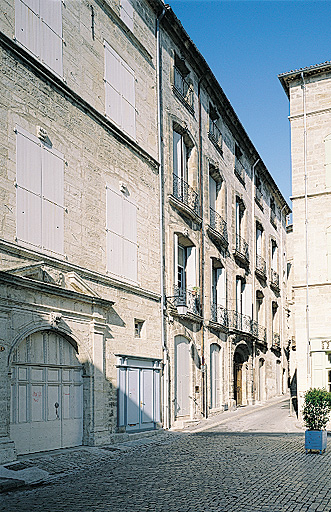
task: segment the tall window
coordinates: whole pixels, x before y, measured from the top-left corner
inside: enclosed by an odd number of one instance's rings
[[[263,231],[261,225],[257,223],[256,226],[256,255],[262,257],[262,237]]]
[[[216,109],[210,104],[209,109],[209,137],[219,150],[223,149],[222,148],[222,138],[220,129],[219,124],[219,120],[220,118],[218,113]]]
[[[105,52],[105,79],[106,115],[125,132],[133,138],[135,138],[135,77],[134,72],[106,42],[104,42]]]
[[[188,180],[188,165],[189,149],[185,144],[183,135],[174,130],[173,133],[173,166],[174,174],[179,180],[187,182]]]
[[[197,284],[196,273],[196,247],[191,244],[187,239],[179,235],[175,234],[175,282],[176,294],[185,295],[187,291],[191,292],[195,289]]]
[[[120,16],[122,20],[127,26],[132,32],[133,30],[133,8],[130,0],[120,0]]]
[[[251,328],[250,322],[252,318],[252,284],[247,282],[243,279],[237,275],[236,280],[236,308],[238,328],[246,332],[250,332]]]
[[[48,250],[57,254],[63,254],[64,220],[64,164],[63,155],[45,142],[30,134],[21,128],[16,128],[17,138],[16,144],[17,156],[16,166],[17,170],[16,186],[17,190],[17,239],[33,247]]]
[[[107,186],[107,215],[106,220],[107,242],[107,270],[110,272],[133,281],[137,281],[137,208],[130,198],[126,197],[124,193],[115,191]]]
[[[246,172],[242,161],[243,154],[238,145],[236,143],[235,148],[235,162],[234,171],[236,175],[243,185],[245,185],[245,176]]]
[[[224,268],[213,263],[212,266],[212,301],[215,306],[225,308],[226,306],[226,276]]]
[[[182,59],[175,53],[174,58],[174,80],[173,87],[175,92],[179,94],[179,99],[184,100],[184,104],[189,107],[189,109],[193,114],[194,101],[193,88],[188,79],[190,72],[186,65],[184,60]]]
[[[32,53],[37,58],[58,75],[63,76],[62,43],[62,0],[15,0],[15,40]]]
[[[278,266],[277,249],[277,245],[275,241],[273,240],[271,240],[271,267],[274,272],[277,272]]]

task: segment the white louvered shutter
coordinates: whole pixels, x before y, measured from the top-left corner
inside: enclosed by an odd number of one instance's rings
[[[252,318],[252,284],[250,283],[245,283],[244,290],[244,298],[243,296],[244,301],[243,306],[244,310],[243,313],[251,318]]]
[[[181,178],[182,176],[182,156],[181,154],[182,150],[181,143],[182,137],[178,132],[174,131],[173,134],[173,172],[177,177]]]
[[[42,243],[41,226],[42,205],[41,202],[41,151],[39,139],[18,128],[17,133],[16,155],[17,179],[17,240],[27,242],[35,246],[40,247]]]
[[[105,75],[106,113],[119,127],[122,123],[122,106],[121,108],[122,101],[121,94],[122,86],[121,59],[113,49],[105,42]]]
[[[63,155],[53,149],[43,146],[42,151],[42,193],[43,197],[42,206],[42,241],[45,248],[59,254],[64,254],[64,249],[63,245],[64,241],[64,162]]]
[[[174,284],[176,288],[178,285],[178,235],[176,234],[174,234]]]
[[[132,32],[133,30],[133,7],[130,2],[129,0],[121,0],[120,9],[120,15],[122,20],[128,27]]]
[[[241,312],[242,314],[242,283],[241,279],[237,278],[236,281],[236,312],[240,314]]]
[[[192,246],[194,247],[187,247],[186,251],[187,251],[186,273],[186,277],[187,287],[189,290],[193,290],[191,289],[196,286],[196,247]]]
[[[137,230],[136,219],[137,215],[136,210],[136,206],[127,199],[123,199],[123,255],[124,275],[131,280],[137,281]]]
[[[209,177],[209,203],[211,208],[216,211],[216,205],[217,189],[217,185],[215,180],[210,176]]]
[[[256,233],[256,249],[257,255],[262,256],[262,233],[261,229],[257,228]]]
[[[226,286],[225,273],[225,269],[223,268],[218,268],[216,269],[217,275],[217,305],[225,308],[226,306]]]
[[[35,55],[35,56],[40,57],[40,20],[38,16],[39,12],[39,0],[28,0],[24,2],[21,0],[15,0],[15,34],[16,40]]]
[[[64,75],[63,74],[62,43],[62,0],[40,0],[41,36],[41,57],[44,63],[60,76]]]
[[[123,270],[123,238],[122,234],[123,228],[123,211],[122,198],[120,194],[115,192],[107,187],[107,211],[106,216],[107,246],[107,270],[118,275],[122,275]]]
[[[123,130],[125,131],[135,139],[135,78],[133,70],[124,62],[122,60],[122,122]]]

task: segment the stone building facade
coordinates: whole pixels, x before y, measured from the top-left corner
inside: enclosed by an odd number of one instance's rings
[[[260,402],[286,390],[286,367],[284,316],[286,287],[285,258],[286,254],[285,219],[290,210],[214,76],[171,9],[160,0],[112,0],[72,1],[5,0],[2,5],[0,45],[3,68],[1,75],[1,170],[0,307],[1,336],[0,343],[0,464],[20,454],[71,446],[104,444],[127,432],[173,426],[239,405]]]
[[[166,306],[166,337],[170,366],[169,383],[169,416],[171,424],[181,425],[187,421],[240,405],[252,404],[282,393],[287,389],[287,338],[285,314],[286,304],[286,243],[285,220],[290,210],[210,69],[171,10],[167,10],[161,24],[162,101],[161,108],[163,151],[161,166],[164,185],[165,260]]]
[[[331,93],[331,63],[321,64],[281,74],[279,78],[290,101],[292,173],[293,228],[289,239],[292,257],[293,270],[291,297],[292,301],[291,307],[294,355],[293,374],[297,381],[298,406],[299,414],[302,406],[304,392],[310,387],[324,387],[331,391],[331,342],[330,338],[331,258],[330,196],[331,178],[331,119],[329,107],[329,101]]]
[[[159,204],[159,185],[157,143],[155,12],[148,2],[134,2],[134,8],[119,0],[48,2],[14,0],[2,2],[0,47],[2,64],[1,81],[1,206],[0,277],[1,283],[0,316],[1,327],[0,378],[2,392],[0,402],[0,463],[18,454],[82,444],[108,443],[115,432],[160,426],[160,395],[162,349],[160,341],[161,319]]]

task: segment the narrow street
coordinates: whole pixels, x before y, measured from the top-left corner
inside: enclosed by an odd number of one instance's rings
[[[222,414],[207,421],[214,422],[211,426],[202,423],[186,432],[168,432],[109,447],[97,448],[82,448],[23,458],[17,463],[19,468],[35,466],[48,472],[50,476],[48,483],[28,490],[19,490],[2,494],[0,500],[0,510],[14,512],[68,512],[98,511],[127,512],[155,511],[160,512],[235,512],[331,511],[331,483],[330,479],[331,447],[324,455],[314,454],[305,455],[303,430],[299,426],[295,417],[289,417],[289,404],[287,400],[267,406],[255,406],[249,411],[244,408],[229,414],[222,420]]]

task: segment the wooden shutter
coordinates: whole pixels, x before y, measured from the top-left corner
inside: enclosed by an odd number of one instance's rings
[[[37,57],[40,57],[40,48],[41,44],[40,39],[40,18],[38,17],[39,13],[39,0],[26,0],[23,4],[23,0],[15,0],[15,37],[17,41],[30,51]]]
[[[45,248],[59,254],[63,254],[64,250],[63,244],[64,236],[64,162],[63,155],[53,149],[43,146],[42,149],[42,203],[42,243]]]
[[[16,154],[17,180],[17,240],[27,242],[40,248],[42,244],[41,226],[42,206],[41,159],[41,149],[39,140],[21,129],[17,129]]]
[[[177,288],[178,284],[178,235],[176,234],[174,234],[174,284]]]
[[[210,176],[209,177],[209,203],[211,208],[216,211],[216,207],[217,189],[217,185],[215,180]]]
[[[186,277],[187,287],[189,290],[196,286],[196,247],[192,246],[193,247],[187,247],[186,250],[187,254],[186,271]]]
[[[60,76],[64,75],[63,74],[62,43],[62,0],[40,0],[40,15],[41,23],[40,27],[41,33],[41,57],[44,63]]]
[[[182,137],[178,132],[174,131],[173,132],[173,172],[177,177],[181,178],[182,176],[182,156],[181,154],[182,150],[181,141]]]
[[[262,233],[261,229],[257,227],[256,230],[256,251],[257,255],[262,256]]]
[[[123,229],[123,211],[122,198],[120,194],[107,187],[106,191],[107,195],[106,200],[107,206],[106,221],[107,243],[107,270],[118,275],[122,275],[123,261],[123,239],[122,235]]]
[[[225,308],[226,306],[226,286],[225,273],[225,269],[223,268],[217,268],[216,270],[217,286],[216,290],[217,296],[217,305]]]
[[[236,312],[240,314],[242,311],[242,283],[241,279],[237,277],[236,280]]]
[[[121,66],[122,74],[122,126],[124,131],[125,131],[135,139],[135,78],[133,70],[122,60],[122,68]]]
[[[122,83],[121,66],[121,59],[113,49],[105,42],[105,75],[106,113],[117,125],[121,126],[122,118],[122,110],[121,105],[122,101],[121,96]]]
[[[122,20],[128,27],[132,32],[133,30],[133,7],[130,2],[129,0],[121,0],[120,11],[120,15]]]
[[[131,280],[137,281],[137,208],[135,204],[125,198],[121,192],[115,192],[107,186],[107,206],[106,221],[107,243],[107,270],[115,274],[125,277]]]
[[[240,205],[238,200],[236,200],[236,235],[240,236],[241,235],[240,226]]]
[[[252,284],[250,283],[245,283],[244,287],[243,302],[243,313],[251,318],[252,318]]]

